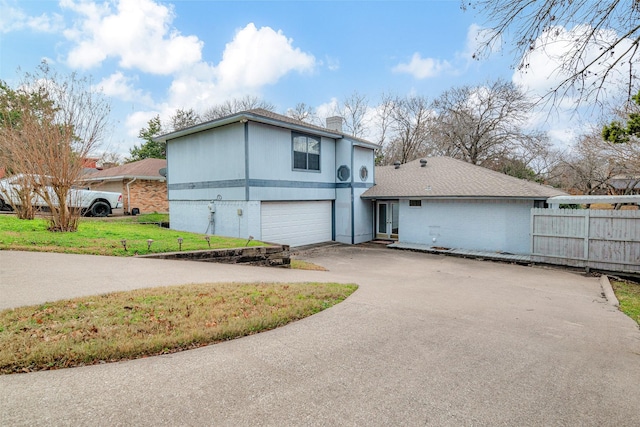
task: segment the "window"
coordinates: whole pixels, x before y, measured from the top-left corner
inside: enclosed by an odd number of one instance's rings
[[[337,176],[340,181],[347,181],[350,177],[350,170],[348,166],[344,165],[343,165],[339,167],[337,172]]]
[[[320,171],[320,140],[318,137],[306,136],[307,135],[293,134],[293,169],[298,170]]]
[[[409,200],[409,206],[412,207],[420,207],[422,206],[421,201],[422,200]]]
[[[366,166],[362,166],[360,169],[360,173],[359,173],[361,181],[366,181],[368,177],[368,170]]]

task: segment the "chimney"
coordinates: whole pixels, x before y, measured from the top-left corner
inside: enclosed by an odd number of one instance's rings
[[[331,116],[333,117],[328,117],[326,120],[326,128],[341,133],[343,132],[343,118],[339,116]]]

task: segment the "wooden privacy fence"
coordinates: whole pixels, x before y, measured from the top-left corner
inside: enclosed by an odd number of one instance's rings
[[[640,210],[604,210],[538,209],[531,210],[531,261],[619,272],[640,272]]]

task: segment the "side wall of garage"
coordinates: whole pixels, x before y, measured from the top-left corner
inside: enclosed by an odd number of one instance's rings
[[[504,252],[516,254],[528,254],[530,250],[530,212],[534,205],[533,200],[475,200],[471,199],[459,200],[437,200],[423,199],[420,207],[409,206],[409,200],[400,200],[399,241],[405,243],[414,243],[449,248]]]

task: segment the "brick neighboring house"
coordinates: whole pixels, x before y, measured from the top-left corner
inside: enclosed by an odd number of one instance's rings
[[[140,161],[129,163],[124,165],[101,170],[85,175],[84,180],[91,189],[107,191],[114,191],[122,193],[125,213],[131,213],[133,209],[138,209],[139,213],[169,212],[166,177],[160,174],[161,169],[166,169],[167,163],[166,159],[145,159]]]

